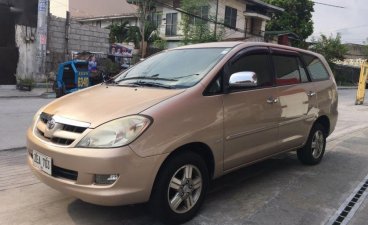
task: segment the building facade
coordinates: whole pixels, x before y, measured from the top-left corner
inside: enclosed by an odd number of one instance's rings
[[[267,4],[262,1],[256,0],[209,0],[207,5],[203,5],[194,15],[205,19],[208,23],[210,27],[210,30],[218,30],[223,29],[223,40],[260,41],[264,41],[265,30],[267,21],[270,20],[270,13],[282,13],[284,9],[271,5]],[[156,18],[160,18],[158,25],[159,33],[162,38],[168,41],[170,47],[175,47],[183,38],[183,31],[181,27],[181,22],[184,14],[191,16],[194,14],[180,10],[180,0],[167,0],[162,2],[166,4],[157,4],[155,11]]]
[[[186,12],[181,9],[181,0],[161,0],[158,2],[154,2],[153,12],[149,15],[149,19],[157,26],[158,32],[160,37],[168,42],[168,48],[177,47],[183,39],[182,20],[184,13],[193,18],[193,21],[203,18],[208,24],[211,31],[223,29],[223,40],[259,41],[264,41],[266,23],[270,18],[270,13],[282,13],[283,9],[263,2],[259,0],[209,0],[207,4],[202,6],[195,12]],[[76,18],[81,23],[105,28],[114,23],[121,23],[124,21],[129,21],[129,25],[134,26],[139,26],[139,21],[137,12],[136,0],[127,0],[120,4],[126,4],[136,6],[132,8],[125,7],[119,14],[108,14],[96,16],[84,16]]]

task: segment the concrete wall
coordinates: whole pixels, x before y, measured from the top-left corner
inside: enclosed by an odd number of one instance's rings
[[[34,39],[36,34],[36,28],[23,26],[21,25],[16,25],[16,35],[15,39],[19,52],[19,58],[17,68],[16,76],[22,78],[34,78],[37,71],[36,64],[36,59],[37,45]]]
[[[49,22],[47,63],[46,67],[47,73],[52,71],[56,72],[58,64],[70,58],[69,56],[72,51],[88,51],[108,53],[109,45],[109,30],[101,28],[95,26],[83,25],[75,21],[71,20],[70,23],[68,45],[66,44],[67,42],[65,30],[66,30],[65,26],[66,20],[62,18],[51,16]],[[68,55],[66,55],[66,47],[68,46]]]
[[[126,21],[128,21],[129,26],[138,26],[138,18],[132,17],[128,17],[126,18],[108,19],[99,19],[88,21],[80,21],[81,24],[93,26],[104,28],[108,28],[110,25],[115,24],[121,24]]]

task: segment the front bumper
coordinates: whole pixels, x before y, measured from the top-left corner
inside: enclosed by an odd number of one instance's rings
[[[161,155],[143,158],[135,154],[128,146],[120,148],[104,149],[74,148],[70,148],[54,146],[41,141],[33,134],[32,129],[28,129],[27,136],[28,163],[34,174],[43,182],[53,188],[90,203],[109,206],[139,203],[148,201],[155,178],[160,167],[167,155]],[[33,150],[37,151],[52,158],[52,162],[53,168],[60,168],[78,173],[75,179],[71,179],[67,177],[54,176],[54,172],[51,176],[33,166],[33,162],[32,158]],[[95,183],[95,174],[119,174],[118,180],[114,183],[110,185],[99,185]]]

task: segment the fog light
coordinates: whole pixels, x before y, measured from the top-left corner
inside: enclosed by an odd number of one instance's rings
[[[109,185],[114,183],[119,177],[119,175],[117,174],[110,174],[106,175],[95,175],[95,182],[96,184],[105,185]]]

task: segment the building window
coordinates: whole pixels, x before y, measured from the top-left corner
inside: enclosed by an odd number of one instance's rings
[[[177,13],[167,13],[166,16],[166,30],[165,35],[168,36],[176,36],[177,34]]]
[[[163,13],[151,13],[149,16],[149,22],[150,20],[152,24],[157,28],[160,26],[161,26],[162,14]]]
[[[226,5],[225,12],[225,25],[229,26],[233,28],[236,28],[237,14],[237,9],[227,6]]]
[[[190,17],[190,24],[206,23],[208,22],[209,14],[209,6],[202,6],[193,12],[195,15],[205,19],[207,19],[207,20],[203,20],[199,18],[195,17]]]

